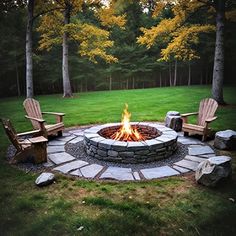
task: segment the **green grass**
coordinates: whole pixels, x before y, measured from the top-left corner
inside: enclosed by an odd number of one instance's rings
[[[37,174],[25,173],[5,163],[5,151],[9,143],[2,129],[0,129],[0,153],[1,157],[0,164],[0,235],[7,235],[236,235],[235,221],[236,217],[236,203],[231,202],[229,198],[236,198],[236,152],[221,152],[233,157],[233,173],[232,180],[214,189],[206,188],[195,184],[194,176],[190,175],[137,183],[131,182],[109,182],[80,180],[58,175],[56,183],[40,189],[33,184]],[[183,113],[196,111],[201,99],[210,96],[210,87],[193,86],[185,87],[138,90],[86,93],[78,94],[72,99],[62,99],[61,95],[41,96],[37,97],[44,111],[52,111],[65,112],[65,126],[70,126],[119,121],[125,103],[129,103],[129,109],[132,113],[132,121],[163,121],[167,110],[177,110]],[[0,117],[10,117],[18,132],[31,129],[29,122],[25,119],[22,104],[23,98],[0,99]],[[211,125],[215,131],[229,128],[236,129],[235,119],[236,115],[236,98],[234,94],[235,88],[225,88],[225,99],[231,105],[224,107],[220,107],[217,112],[218,120]]]

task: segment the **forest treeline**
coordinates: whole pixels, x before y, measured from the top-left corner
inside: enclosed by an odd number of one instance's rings
[[[138,38],[143,36],[143,28],[149,29],[154,26],[158,25],[164,18],[167,19],[173,17],[172,5],[165,6],[160,14],[153,18],[153,7],[140,1],[121,1],[119,9],[119,15],[125,16],[125,26],[121,27],[114,25],[108,29],[110,33],[109,38],[114,44],[110,47],[106,49],[108,53],[119,60],[112,61],[103,60],[103,58],[97,57],[93,60],[87,55],[82,56],[78,52],[78,42],[72,40],[68,42],[69,46],[69,70],[71,87],[73,92],[79,92],[101,90],[130,89],[170,86],[202,84],[212,84],[215,43],[215,31],[203,32],[198,35],[197,42],[192,42],[191,49],[199,55],[188,60],[176,57],[169,57],[168,60],[159,60],[163,57],[161,49],[166,48],[167,43],[164,37],[157,38],[149,49],[146,45],[138,43]],[[26,95],[26,75],[25,40],[27,20],[26,7],[13,7],[8,10],[1,9],[0,22],[0,97],[15,96]],[[56,44],[48,51],[39,44],[42,39],[42,15],[34,22],[32,47],[33,53],[33,71],[34,93],[40,94],[63,93],[62,72],[61,66],[62,62],[62,45]],[[235,22],[227,22],[225,29],[225,55],[224,84],[235,84],[236,62],[236,31]],[[200,25],[207,24],[215,25],[215,17],[209,17],[208,10],[203,8],[197,14],[193,14],[187,21],[187,25],[197,21]],[[101,23],[97,21],[91,8],[88,7],[83,9],[83,13],[80,12],[73,15],[73,21],[79,20],[83,22],[92,22],[95,26],[100,27]]]

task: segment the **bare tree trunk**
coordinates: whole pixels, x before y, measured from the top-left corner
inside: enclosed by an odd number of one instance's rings
[[[110,74],[109,83],[109,89],[111,92],[112,88],[112,76]]]
[[[191,65],[189,60],[188,69],[188,86],[192,85],[191,84]]]
[[[177,63],[177,59],[175,59],[175,67],[174,80],[174,86],[176,86],[177,80],[177,68],[178,64]]]
[[[213,72],[212,91],[212,95],[215,100],[220,104],[225,104],[223,96],[223,89],[224,69],[224,31],[225,11],[225,1],[223,0],[217,0],[219,1],[215,1],[216,17],[216,42],[215,46],[214,67]]]
[[[128,91],[129,85],[129,81],[127,77],[126,84],[126,88]]]
[[[160,70],[160,78],[159,76],[160,80],[160,85],[158,86],[162,87],[162,75]]]
[[[132,81],[132,89],[135,89],[135,78],[133,76]]]
[[[15,63],[16,77],[17,91],[17,95],[20,96],[21,96],[21,93],[19,79],[19,75],[18,66],[16,52],[15,54]]]
[[[200,85],[204,84],[203,83],[203,72],[201,68],[200,81]]]
[[[71,87],[69,76],[68,59],[68,33],[66,32],[64,32],[63,37],[63,54],[62,67],[63,85],[63,97],[71,97],[73,96],[72,92]],[[67,3],[66,8],[64,14],[64,25],[69,24],[70,20],[70,15],[71,7],[68,2],[68,5]]]
[[[169,64],[169,85],[172,86],[172,74],[171,65],[171,61]]]
[[[32,39],[33,21],[34,4],[34,0],[30,0],[28,1],[27,10],[27,19],[26,38],[26,94],[27,98],[32,98],[34,94],[33,87],[33,70],[32,51]]]

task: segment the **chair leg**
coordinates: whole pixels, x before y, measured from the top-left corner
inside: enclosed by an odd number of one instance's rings
[[[62,131],[58,131],[58,136],[61,137],[62,135]]]
[[[33,152],[32,148],[29,148],[25,149],[15,154],[15,155],[11,161],[9,162],[12,164],[16,164],[20,162],[24,162],[28,160],[29,158],[29,157],[33,156]]]
[[[184,136],[189,136],[189,133],[188,132],[184,132]]]

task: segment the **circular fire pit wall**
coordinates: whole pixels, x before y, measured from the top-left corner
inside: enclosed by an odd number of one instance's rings
[[[102,160],[109,161],[125,163],[143,163],[150,162],[166,158],[173,154],[177,147],[177,133],[171,129],[161,125],[154,124],[141,122],[137,123],[132,122],[131,125],[135,127],[142,135],[145,139],[145,141],[134,142],[130,141],[127,142],[123,141],[118,141],[110,138],[113,133],[119,130],[121,123],[114,123],[91,127],[84,132],[84,142],[86,151],[89,156]]]

